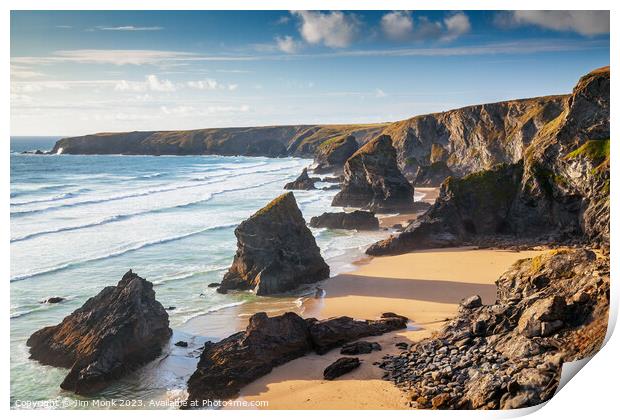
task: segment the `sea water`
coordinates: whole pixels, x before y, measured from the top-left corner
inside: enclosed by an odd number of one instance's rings
[[[187,379],[194,369],[200,346],[207,340],[218,340],[239,329],[239,319],[259,310],[274,312],[299,307],[299,301],[296,296],[277,298],[257,297],[248,292],[220,295],[206,285],[221,280],[237,249],[233,228],[284,191],[283,184],[295,179],[312,160],[295,158],[196,156],[96,156],[20,154],[22,150],[50,149],[57,138],[11,138],[10,236],[11,396],[12,407],[27,401],[50,401],[52,407],[80,408],[79,401],[109,401],[124,399],[135,401],[159,401],[182,396]],[[28,358],[27,338],[36,330],[59,322],[106,286],[115,285],[129,268],[154,283],[157,299],[167,308],[174,333],[172,343],[181,339],[189,342],[189,348],[170,346],[164,350],[164,356],[91,398],[84,399],[58,388],[68,370],[44,366]],[[333,274],[351,269],[351,263],[363,255],[363,251],[370,243],[388,236],[386,231],[370,232],[311,229]],[[320,189],[311,191],[294,191],[295,197],[306,220],[327,211],[340,211],[329,205],[337,191]],[[59,304],[40,303],[52,295],[67,299]],[[318,188],[329,184],[317,183]]]

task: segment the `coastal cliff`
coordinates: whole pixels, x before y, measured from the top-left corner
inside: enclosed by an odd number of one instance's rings
[[[581,78],[558,116],[544,125],[525,150],[522,159],[512,164],[502,164],[458,178],[450,177],[442,185],[439,197],[433,206],[421,217],[406,228],[404,232],[371,246],[366,252],[371,255],[397,254],[431,246],[450,246],[472,240],[481,236],[510,235],[514,238],[530,238],[540,243],[555,243],[570,240],[585,241],[605,248],[609,248],[609,206],[610,166],[609,95],[610,70],[606,67],[596,70]]]

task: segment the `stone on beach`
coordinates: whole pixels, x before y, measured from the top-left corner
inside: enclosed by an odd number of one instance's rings
[[[343,357],[338,359],[327,367],[324,371],[323,374],[324,379],[328,380],[332,380],[345,374],[350,372],[355,369],[359,367],[361,363],[359,358]]]

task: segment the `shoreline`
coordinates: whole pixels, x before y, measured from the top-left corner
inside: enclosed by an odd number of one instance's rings
[[[333,381],[322,379],[322,370],[340,357],[338,348],[323,355],[310,354],[282,365],[242,389],[238,400],[251,401],[269,401],[268,409],[409,409],[404,393],[392,383],[382,379],[384,371],[377,366],[384,355],[401,353],[396,343],[411,343],[430,337],[440,329],[448,319],[456,316],[460,300],[475,294],[481,295],[484,304],[494,302],[496,293],[495,280],[517,260],[541,255],[545,250],[518,251],[495,249],[478,249],[473,246],[420,251],[394,256],[376,257],[357,267],[354,271],[336,276],[322,282],[325,295],[321,298],[308,298],[303,301],[303,315],[321,318],[346,315],[355,318],[376,319],[384,312],[394,312],[408,317],[410,321],[407,329],[364,339],[379,342],[382,350],[358,356],[362,361],[360,368]],[[470,264],[466,269],[462,264]]]

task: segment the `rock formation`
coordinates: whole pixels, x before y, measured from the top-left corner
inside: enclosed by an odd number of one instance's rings
[[[324,371],[323,374],[324,379],[329,380],[333,380],[359,367],[361,363],[359,358],[343,357],[338,359],[327,367]]]
[[[453,175],[453,174],[445,162],[439,161],[426,166],[419,166],[414,179],[413,183],[415,187],[438,187],[442,184],[444,180]]]
[[[398,168],[396,160],[396,151],[389,136],[381,135],[361,148],[345,162],[342,190],[334,198],[332,206],[340,206],[359,207],[378,212],[386,212],[400,210],[410,210],[413,204],[413,188]]]
[[[284,187],[284,189],[289,190],[310,190],[315,189],[314,181],[308,176],[307,168],[303,168],[302,172],[298,178],[294,181],[287,183]]]
[[[342,170],[345,163],[349,157],[350,157],[358,150],[359,146],[354,136],[349,135],[347,136],[338,136],[323,142],[316,150],[315,158],[316,166],[314,170],[315,173],[337,172]]]
[[[381,350],[380,344],[376,342],[358,341],[359,342],[350,343],[343,346],[340,351],[340,354],[347,355],[351,355],[368,354],[373,351],[377,351]]]
[[[280,293],[295,289],[301,285],[318,281],[329,277],[329,268],[321,256],[319,248],[298,207],[293,193],[289,192],[278,197],[239,225],[235,230],[237,241],[237,250],[232,265],[226,274],[217,290],[222,293],[235,289],[240,290],[254,290],[258,296]]]
[[[609,243],[609,77],[609,68],[603,68],[584,76],[576,86],[573,93],[565,102],[564,110],[538,132],[525,152],[523,160],[513,164],[501,164],[487,170],[474,173],[459,179],[451,177],[442,184],[440,196],[428,212],[407,227],[403,233],[371,246],[367,252],[371,255],[395,254],[426,247],[451,246],[481,235],[515,235],[521,238],[530,237],[541,242],[559,242],[573,238],[584,238],[608,249]]]
[[[379,229],[379,222],[374,213],[365,211],[356,210],[352,212],[324,213],[320,216],[316,216],[311,218],[309,225],[316,228],[345,229],[370,230],[375,230]]]
[[[235,397],[243,386],[270,372],[273,368],[303,355],[313,350],[320,354],[347,342],[361,337],[381,334],[406,327],[406,319],[397,315],[377,320],[358,321],[348,317],[341,317],[318,321],[312,318],[306,320],[291,312],[269,318],[263,312],[252,315],[245,331],[237,333],[217,343],[206,343],[196,370],[188,381],[188,398],[184,408],[196,408],[201,406],[203,400],[217,400]]]
[[[522,408],[542,403],[552,397],[559,383],[562,363],[587,357],[600,348],[606,334],[609,299],[609,259],[585,249],[551,251],[538,257],[519,261],[497,280],[498,302],[488,305],[481,305],[478,299],[469,299],[461,306],[458,316],[447,324],[437,336],[417,343],[399,356],[388,356],[381,366],[388,371],[387,376],[410,395],[412,406],[420,408],[451,409],[499,409]]]
[[[31,358],[43,364],[70,369],[60,387],[78,394],[91,394],[99,391],[115,380],[159,356],[172,333],[169,327],[168,315],[161,304],[156,300],[152,284],[129,270],[122,278],[118,285],[106,287],[97,295],[89,300],[81,307],[68,316],[58,325],[41,329],[32,334],[26,343],[30,348]]]

